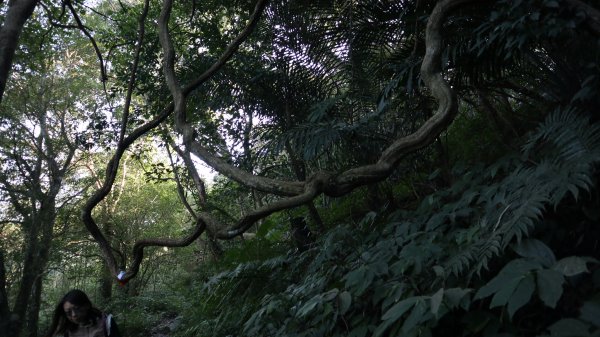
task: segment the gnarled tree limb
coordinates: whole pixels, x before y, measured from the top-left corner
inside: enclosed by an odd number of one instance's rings
[[[92,217],[92,211],[109,193],[116,177],[120,161],[126,149],[139,138],[162,123],[176,110],[182,111],[177,105],[182,104],[183,99],[176,99],[178,97],[189,94],[192,90],[203,83],[217,72],[231,57],[257,24],[260,15],[266,4],[267,0],[260,0],[257,5],[250,21],[243,31],[234,39],[226,49],[221,57],[205,72],[189,85],[180,90],[176,81],[168,82],[169,87],[174,89],[177,94],[174,103],[170,103],[163,111],[152,120],[134,130],[131,134],[124,138],[119,143],[112,158],[107,165],[106,172],[106,177],[102,185],[88,200],[83,208],[81,218],[90,233],[99,244],[103,257],[113,275],[118,275],[120,270],[112,251],[110,244]],[[128,271],[120,280],[125,282],[134,277],[139,270],[139,266],[143,257],[143,248],[149,246],[159,246],[176,247],[188,245],[200,235],[206,227],[207,218],[198,216],[194,230],[188,237],[181,239],[148,239],[138,241],[134,246],[133,260]],[[166,2],[162,12],[170,10],[171,2]],[[164,55],[167,60],[170,55]],[[127,125],[122,125],[123,129]]]
[[[324,172],[315,173],[306,182],[289,182],[255,176],[231,165],[213,155],[194,138],[194,129],[185,121],[185,94],[178,85],[174,70],[175,53],[168,32],[168,20],[171,0],[166,0],[159,24],[161,31],[161,43],[166,56],[164,60],[164,74],[175,102],[176,127],[183,136],[186,148],[222,174],[247,186],[263,191],[290,197],[279,200],[247,214],[233,227],[216,235],[220,238],[227,239],[242,234],[254,222],[279,210],[296,207],[311,201],[322,193],[332,196],[341,196],[360,186],[386,179],[404,155],[415,150],[425,147],[435,140],[437,136],[449,126],[457,111],[457,102],[454,92],[442,76],[441,53],[443,48],[441,30],[445,17],[453,7],[473,0],[446,0],[438,2],[429,18],[426,30],[426,53],[421,68],[421,76],[438,104],[437,111],[415,132],[396,141],[383,152],[377,163],[348,170],[336,175]]]
[[[32,14],[39,0],[21,0],[17,1],[9,1],[9,7],[3,24],[0,28],[0,104],[2,101],[3,93],[4,93],[12,65],[15,52],[18,45],[19,38],[25,23]]]
[[[242,234],[256,221],[277,211],[306,204],[322,193],[333,196],[340,196],[360,186],[387,178],[403,156],[410,152],[428,145],[450,124],[457,111],[456,97],[442,75],[441,52],[443,48],[441,30],[443,22],[449,11],[458,5],[473,0],[445,0],[438,2],[430,16],[426,30],[426,52],[421,69],[421,76],[438,104],[437,111],[414,133],[398,140],[385,150],[378,161],[374,164],[351,169],[338,174],[323,172],[316,173],[303,182],[280,181],[252,175],[229,164],[207,151],[195,138],[195,129],[186,121],[185,108],[187,96],[196,88],[208,79],[225,64],[256,24],[266,4],[267,0],[258,0],[249,24],[227,48],[218,61],[204,73],[185,86],[181,86],[176,77],[174,69],[175,54],[168,30],[168,23],[173,0],[164,0],[159,23],[159,35],[164,54],[164,75],[174,101],[153,122],[137,129],[120,143],[114,156],[107,168],[107,178],[102,188],[87,203],[83,216],[84,222],[94,237],[99,243],[111,271],[116,275],[118,271],[108,243],[92,219],[91,211],[104,197],[110,190],[123,151],[138,137],[160,123],[173,111],[175,116],[175,128],[183,137],[183,145],[185,149],[199,157],[219,172],[246,185],[262,191],[288,196],[247,214],[232,227],[216,234],[218,238],[228,239]],[[194,231],[184,238],[178,239],[146,239],[137,241],[133,249],[133,260],[126,274],[121,280],[126,281],[136,275],[143,257],[144,247],[155,246],[180,247],[190,244],[204,231],[209,223],[216,221],[207,213],[203,212],[198,214]]]

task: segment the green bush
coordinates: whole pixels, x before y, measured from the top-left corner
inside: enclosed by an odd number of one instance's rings
[[[337,226],[321,237],[315,247],[302,253],[291,252],[263,260],[247,261],[193,285],[189,296],[198,300],[184,313],[185,327],[178,336],[458,336],[600,336],[597,311],[600,306],[600,274],[598,267],[599,247],[595,245],[598,216],[588,210],[600,208],[597,186],[597,166],[600,161],[600,128],[572,111],[556,110],[530,136],[520,155],[506,157],[489,166],[472,167],[454,172],[461,178],[449,188],[428,196],[416,210],[386,214],[368,213],[360,223]],[[547,233],[576,237],[577,241],[568,246]]]

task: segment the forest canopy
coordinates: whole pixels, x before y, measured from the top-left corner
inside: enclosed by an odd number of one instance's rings
[[[59,292],[76,286],[94,290],[97,300],[115,311],[129,335],[148,336],[152,325],[176,321],[168,330],[177,336],[600,336],[599,222],[600,98],[600,10],[596,2],[576,0],[416,1],[118,0],[0,0],[0,288],[0,336],[37,336],[47,325],[47,313]],[[216,178],[206,177],[200,167],[210,167]]]

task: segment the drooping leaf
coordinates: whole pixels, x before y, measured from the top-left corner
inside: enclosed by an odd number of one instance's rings
[[[485,298],[504,289],[502,298],[496,300],[502,303],[501,305],[505,304],[508,299],[524,275],[528,273],[532,270],[538,269],[540,268],[540,264],[534,261],[523,259],[515,259],[510,262],[500,271],[498,275],[485,285],[478,290],[475,296],[475,299]]]
[[[338,294],[338,305],[340,314],[345,314],[351,306],[352,300],[351,294],[347,291],[344,291]]]
[[[550,332],[552,337],[585,337],[590,335],[589,330],[589,325],[579,320],[571,318],[565,318],[551,325],[548,329]]]
[[[400,317],[414,306],[416,302],[420,301],[423,298],[419,297],[411,297],[397,303],[397,304],[391,307],[382,317],[383,322],[377,327],[372,337],[378,337],[384,334],[385,332],[390,326],[398,321]]]
[[[597,295],[596,298],[589,301],[584,302],[584,303],[580,310],[580,319],[584,321],[588,322],[594,325],[595,327],[600,328],[600,299]]]
[[[561,273],[566,276],[572,276],[589,271],[586,264],[589,261],[584,258],[576,256],[570,256],[557,261],[553,268]]]
[[[536,239],[526,239],[517,245],[513,247],[516,253],[525,258],[532,258],[537,260],[541,262],[543,266],[548,267],[552,266],[556,263],[556,259],[553,252],[547,245],[540,241]]]
[[[440,288],[435,294],[431,296],[431,313],[435,315],[437,315],[444,296],[444,289]]]
[[[509,301],[511,297],[523,279],[525,277],[521,276],[520,277],[511,279],[506,282],[494,295],[490,303],[490,308],[492,308],[506,305]]]
[[[411,297],[397,303],[397,304],[393,306],[382,316],[382,320],[387,321],[395,321],[412,307],[420,298],[418,297]]]
[[[564,282],[564,278],[563,274],[555,270],[551,269],[544,269],[536,271],[537,279],[537,283],[538,295],[542,302],[551,308],[555,308],[558,301],[562,295],[563,291],[562,286]]]
[[[461,305],[465,296],[471,292],[471,289],[455,288],[451,288],[449,289],[445,289],[444,294],[445,299],[447,304],[450,309],[453,309]],[[468,304],[471,302],[467,300],[466,305],[467,307],[463,307],[466,311],[468,308]]]
[[[521,281],[516,289],[509,299],[507,308],[510,318],[512,318],[515,312],[523,306],[530,301],[532,295],[535,289],[535,282],[532,274],[530,273]]]
[[[427,316],[432,314],[427,310],[427,303],[422,300],[417,301],[412,310],[404,322],[402,326],[402,331],[406,333],[410,332],[413,328],[423,321],[429,318]]]

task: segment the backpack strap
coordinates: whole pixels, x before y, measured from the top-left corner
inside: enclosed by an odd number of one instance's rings
[[[104,327],[105,335],[106,337],[110,336],[112,321],[112,314],[107,314],[109,315],[105,315],[105,322]]]
[[[104,313],[102,315],[102,322],[101,322],[103,330],[103,334],[105,337],[109,337],[110,335],[111,322],[112,316],[111,314],[108,315]]]

